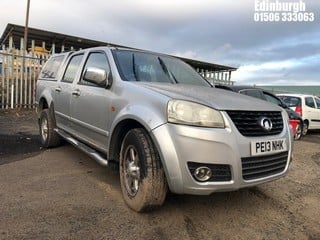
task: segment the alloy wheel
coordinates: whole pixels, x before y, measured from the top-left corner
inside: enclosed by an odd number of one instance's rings
[[[135,196],[137,193],[139,189],[140,183],[140,172],[139,161],[139,157],[138,153],[136,149],[133,145],[129,145],[131,146],[128,146],[125,152],[124,159],[124,178],[126,189],[130,196]]]

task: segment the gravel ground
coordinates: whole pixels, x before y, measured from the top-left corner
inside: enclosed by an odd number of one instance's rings
[[[77,149],[67,144],[55,149],[44,150],[40,146],[36,116],[34,111],[0,111],[0,239],[164,239],[303,239],[320,239],[320,146],[320,132],[315,130],[294,144],[294,159],[288,175],[284,178],[256,187],[228,193],[216,193],[209,196],[194,196],[169,194],[163,207],[151,213],[139,214],[132,211],[127,207],[122,199],[118,171],[103,168]]]

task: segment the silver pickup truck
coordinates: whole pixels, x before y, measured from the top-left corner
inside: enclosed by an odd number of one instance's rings
[[[116,163],[119,167],[121,188],[125,202],[131,208],[139,212],[152,209],[164,203],[168,189],[174,193],[207,195],[217,191],[230,191],[252,186],[280,178],[288,172],[292,154],[292,131],[289,126],[287,113],[275,105],[235,93],[215,88],[184,62],[173,57],[157,53],[122,48],[100,47],[54,55],[47,61],[40,74],[37,83],[36,98],[42,146],[49,148],[59,145],[61,137],[87,153],[101,164]]]

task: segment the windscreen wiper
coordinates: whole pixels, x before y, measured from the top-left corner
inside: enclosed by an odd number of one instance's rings
[[[133,53],[132,55],[132,61],[133,73],[136,80],[136,81],[140,81],[140,80],[137,73],[136,68],[135,61],[135,57]]]
[[[159,62],[166,75],[170,78],[169,79],[173,80],[174,83],[178,83],[177,79],[175,77],[168,69],[163,60],[159,57],[158,58]]]

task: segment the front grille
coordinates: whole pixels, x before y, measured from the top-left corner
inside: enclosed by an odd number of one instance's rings
[[[277,112],[273,111],[272,112],[258,111],[227,111],[228,114],[237,128],[240,133],[245,136],[254,137],[272,135],[276,135],[282,132],[284,124],[283,125],[283,120],[281,112]],[[272,123],[272,128],[270,131],[266,131],[261,125],[260,122],[262,118],[269,118]]]
[[[246,180],[251,180],[266,177],[282,172],[285,168],[287,163],[288,153],[289,152],[282,152],[282,153],[271,155],[265,156],[253,157],[241,158],[242,164],[242,171],[243,179]]]
[[[201,166],[205,166],[211,169],[212,173],[212,177],[208,180],[206,181],[218,181],[216,182],[223,181],[230,181],[231,179],[231,170],[229,165],[223,164],[205,164],[193,162],[188,162],[188,167],[191,174],[194,178],[194,172],[196,169],[197,168]]]

